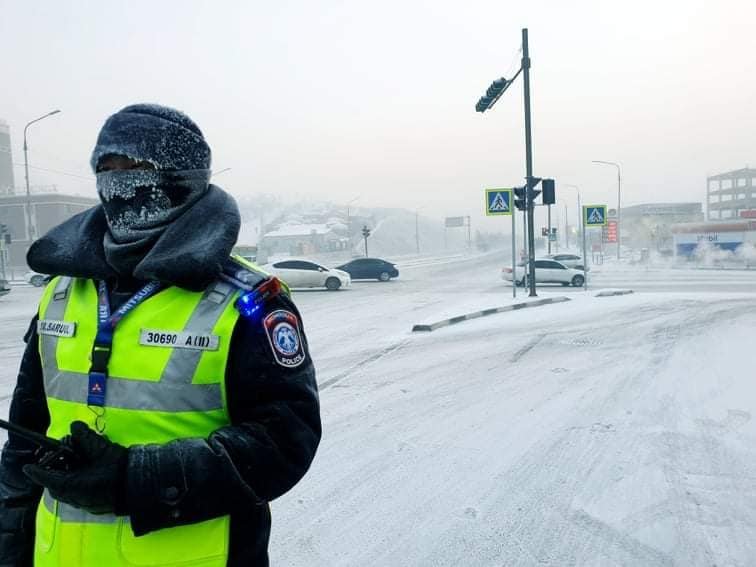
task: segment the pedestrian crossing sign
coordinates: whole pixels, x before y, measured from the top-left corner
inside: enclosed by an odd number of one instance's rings
[[[607,205],[585,205],[583,208],[583,219],[585,227],[602,227],[607,225]]]
[[[485,189],[486,203],[486,216],[508,215],[512,215],[512,189]]]

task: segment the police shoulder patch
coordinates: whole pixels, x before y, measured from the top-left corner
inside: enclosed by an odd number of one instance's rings
[[[293,368],[302,364],[305,359],[304,347],[300,331],[300,325],[297,316],[286,310],[276,310],[267,315],[262,322],[275,359],[278,364],[288,368]]]

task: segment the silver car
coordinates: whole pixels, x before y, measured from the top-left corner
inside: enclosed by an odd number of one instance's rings
[[[535,271],[536,283],[558,283],[564,286],[571,286],[579,287],[583,285],[585,281],[585,276],[583,271],[575,268],[570,268],[559,262],[552,260],[540,259],[535,261]],[[523,263],[516,266],[516,270],[514,277],[516,284],[524,286],[527,282],[527,276],[526,278],[527,266]],[[513,277],[511,266],[502,268],[502,279],[512,281]]]
[[[564,254],[552,254],[544,256],[543,259],[548,260],[553,260],[559,262],[569,268],[573,268],[581,270],[585,269],[584,263],[582,257],[574,254],[562,253]]]

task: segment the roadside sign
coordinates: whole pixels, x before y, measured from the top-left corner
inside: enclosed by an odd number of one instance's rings
[[[607,224],[607,234],[606,243],[617,243],[617,220],[609,220]]]
[[[465,219],[464,215],[459,217],[445,217],[445,227],[448,228],[462,227],[466,226],[465,223]]]
[[[583,208],[583,218],[584,226],[588,228],[593,227],[602,227],[606,225],[607,221],[607,205],[585,205]]]
[[[512,189],[507,189],[502,188],[498,189],[485,189],[486,205],[486,216],[512,215]]]

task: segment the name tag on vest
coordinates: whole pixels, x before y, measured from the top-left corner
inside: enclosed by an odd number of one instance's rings
[[[142,329],[140,335],[140,345],[147,346],[201,350],[208,350],[213,351],[218,350],[219,344],[219,336],[213,335],[198,334],[189,332],[176,332],[156,330]]]
[[[38,320],[37,325],[37,332],[41,335],[47,335],[61,337],[72,337],[75,335],[76,323],[56,320]]]

